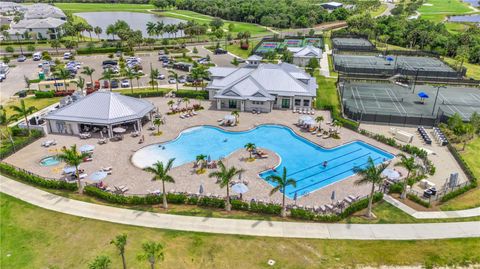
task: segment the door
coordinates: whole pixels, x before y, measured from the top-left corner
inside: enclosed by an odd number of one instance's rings
[[[229,108],[233,109],[237,108],[237,100],[229,100]]]
[[[282,105],[281,107],[286,109],[290,108],[290,99],[282,99]]]

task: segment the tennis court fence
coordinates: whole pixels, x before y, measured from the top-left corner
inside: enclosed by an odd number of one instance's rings
[[[369,113],[362,111],[356,109],[352,107],[347,105],[347,102],[344,102],[343,105],[344,114],[350,119],[358,122],[369,123],[378,123],[391,125],[402,126],[435,126],[440,120],[435,116],[430,115],[426,114],[411,114],[401,115],[397,114],[375,113]]]

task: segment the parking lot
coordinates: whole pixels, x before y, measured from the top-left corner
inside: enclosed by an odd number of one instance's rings
[[[24,76],[26,76],[30,79],[34,79],[38,78],[38,72],[42,70],[37,65],[42,62],[34,61],[29,57],[25,62],[18,63],[14,58],[11,63],[17,65],[9,70],[11,71],[7,74],[7,79],[0,84],[0,100],[2,104],[17,92],[26,88]],[[140,58],[143,69],[144,76],[139,79],[138,84],[136,80],[132,81],[134,87],[145,87],[149,86],[150,65],[154,69],[158,69],[160,74],[164,75],[167,78],[163,80],[157,80],[160,86],[164,85],[168,85],[169,70],[173,70],[180,75],[188,75],[188,73],[180,70],[163,68],[162,63],[158,59],[158,50],[151,52],[138,52],[134,55]],[[96,54],[86,56],[76,55],[75,61],[80,62],[83,67],[88,66],[96,70],[92,76],[93,80],[99,80],[102,76],[102,62],[109,59],[106,54]],[[196,47],[198,51],[197,55],[192,53],[193,47],[187,47],[188,51],[187,56],[196,56],[200,58],[210,54],[211,62],[219,66],[234,66],[230,63],[234,57],[229,54],[214,55],[213,53],[200,46]],[[77,76],[83,76],[87,82],[91,81],[89,77],[78,72]],[[176,56],[181,58],[181,54],[172,54],[168,57]],[[32,83],[31,88],[35,89],[36,85]],[[115,56],[113,60],[119,60]]]

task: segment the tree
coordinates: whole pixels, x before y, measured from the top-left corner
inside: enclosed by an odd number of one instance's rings
[[[79,165],[84,161],[82,160],[89,156],[88,153],[84,152],[79,152],[77,149],[76,143],[69,148],[63,147],[60,154],[57,155],[58,159],[64,161],[67,165],[75,167],[75,173],[77,180],[78,190],[81,195],[83,193],[83,189],[79,173]]]
[[[123,76],[127,79],[129,80],[132,94],[133,94],[133,85],[132,81],[136,76],[136,72],[134,72],[132,68],[126,68],[126,70],[124,70]]]
[[[230,196],[230,184],[233,178],[237,175],[245,171],[242,169],[238,169],[234,167],[233,166],[229,168],[225,167],[225,166],[222,161],[219,161],[218,164],[219,170],[214,172],[211,172],[209,175],[210,178],[214,178],[213,177],[217,178],[217,183],[219,184],[220,188],[222,188],[226,187],[226,193],[227,191],[225,206],[226,211],[231,211]]]
[[[7,116],[6,110],[5,109],[1,104],[0,107],[0,125],[4,128],[0,128],[0,132],[1,136],[9,139],[11,143],[12,147],[12,148],[15,152],[15,144],[12,135],[8,126],[11,123],[17,120],[17,116],[13,115],[14,116]],[[4,130],[6,134],[3,133]]]
[[[58,68],[60,69],[56,69],[55,73],[54,71],[54,76],[58,78],[63,80],[64,84],[64,90],[67,91],[67,85],[66,81],[71,75],[70,71],[64,68]]]
[[[271,190],[270,195],[274,195],[273,194],[278,191],[281,191],[282,195],[282,206],[281,215],[282,217],[286,217],[285,196],[286,189],[289,185],[290,186],[296,187],[296,180],[291,178],[287,178],[287,170],[284,166],[282,176],[276,175],[271,175],[267,177],[267,180],[271,181],[277,187],[275,187]]]
[[[285,50],[282,56],[282,60],[283,62],[292,63],[293,61],[293,53],[290,51],[289,50]]]
[[[407,171],[407,176],[406,176],[401,197],[401,199],[406,199],[408,181],[409,181],[411,173],[412,174],[416,174],[416,171],[421,168],[420,167],[415,161],[415,157],[407,157],[405,154],[401,153],[398,156],[402,159],[394,165],[397,166],[404,167]]]
[[[18,118],[22,118],[23,117],[26,123],[29,135],[31,135],[30,125],[28,120],[28,116],[32,114],[33,114],[33,112],[37,111],[37,108],[34,106],[27,107],[25,104],[24,98],[20,100],[20,104],[21,105],[17,106],[14,105],[9,107],[15,112],[14,117]]]
[[[155,264],[159,261],[163,261],[164,259],[163,245],[152,241],[149,241],[142,244],[142,248],[143,252],[138,255],[137,258],[140,261],[147,261],[150,263],[151,269],[155,269]]]
[[[237,57],[234,57],[232,61],[231,62],[232,65],[237,66],[239,65],[239,61],[238,61]]]
[[[158,83],[156,83],[156,80],[160,73],[158,69],[154,68],[156,69],[151,69],[150,78],[150,83],[154,89],[156,84],[157,87],[157,92],[158,90]]]
[[[461,125],[460,138],[460,139],[463,143],[462,151],[464,151],[466,146],[466,143],[473,138],[475,133],[475,129],[471,123],[465,123]]]
[[[6,55],[5,54],[2,58],[3,63],[7,64],[7,66],[10,61],[10,58]]]
[[[51,47],[55,49],[58,56],[58,49],[61,45],[60,41],[57,39],[53,39],[49,41]]]
[[[125,234],[122,234],[118,235],[109,243],[115,245],[122,259],[123,269],[125,269],[127,268],[126,264],[125,251],[125,247],[127,243],[127,235]]]
[[[81,73],[86,75],[90,77],[90,81],[92,84],[93,86],[93,80],[92,76],[95,71],[96,70],[87,66],[85,66],[84,68],[83,66],[83,71],[81,71]]]
[[[250,142],[246,144],[245,143],[244,147],[249,153],[249,158],[252,159],[252,154],[253,150],[257,149],[256,148],[256,145],[253,143]]]
[[[27,89],[30,90],[31,82],[29,78],[25,75],[24,74],[24,79]]]
[[[168,72],[170,75],[170,77],[174,78],[176,82],[176,89],[178,92],[178,81],[179,77],[178,73],[175,72],[171,70],[168,71]]]
[[[190,99],[188,97],[184,97],[182,100],[185,104],[186,108],[188,108],[188,106],[190,103]]]
[[[314,29],[310,29],[308,35],[310,36],[314,36],[315,34],[315,30]]]
[[[93,28],[93,30],[95,34],[96,34],[98,39],[100,39],[100,33],[101,35],[103,31],[101,27],[97,26]]]
[[[81,90],[82,92],[85,85],[85,79],[83,77],[79,76],[78,80],[73,82],[74,83],[76,84],[78,90],[79,88],[80,92]]]
[[[388,165],[387,163],[383,163],[377,166],[376,167],[373,160],[370,156],[368,160],[368,165],[364,168],[358,167],[354,167],[353,171],[362,177],[354,183],[357,185],[370,184],[372,185],[371,191],[369,197],[368,209],[366,215],[368,218],[372,218],[372,209],[373,197],[375,190],[375,186],[380,185],[384,181],[384,177],[382,176],[382,172],[386,169]]]
[[[321,129],[321,122],[325,121],[324,120],[324,117],[322,116],[317,116],[315,119],[315,120],[319,125],[319,129]]]
[[[101,256],[97,256],[88,266],[89,269],[109,269],[110,267],[111,261],[109,257],[102,255]]]
[[[201,164],[198,166],[200,166],[200,170],[204,169],[205,163],[207,156],[203,154],[200,154],[196,156],[196,160],[197,164]]]
[[[309,74],[313,76],[313,72],[319,67],[319,64],[318,59],[314,58],[311,58],[308,62],[306,66],[306,70],[307,68],[311,73]]]
[[[91,42],[92,40],[92,34],[91,34],[94,30],[93,26],[89,25],[91,24],[86,24],[84,28],[84,30],[88,32],[90,39]]]
[[[175,103],[175,101],[171,100],[170,99],[167,103],[168,106],[170,106],[170,109],[173,110],[173,106]]]
[[[477,112],[473,112],[470,118],[470,122],[474,128],[475,129],[475,133],[480,133],[480,116]]]
[[[238,110],[234,110],[231,112],[231,116],[232,115],[235,117],[237,125],[239,122],[239,118],[240,114]]]
[[[165,186],[165,182],[173,183],[175,182],[173,178],[169,175],[168,174],[172,166],[175,159],[176,158],[170,158],[165,166],[162,162],[157,161],[157,162],[153,164],[153,166],[145,168],[145,171],[152,173],[155,176],[151,179],[155,181],[159,180],[162,181],[162,188],[163,196],[162,194],[163,202],[163,208],[166,209],[168,208],[166,195]]]
[[[109,83],[109,87],[110,91],[112,91],[112,87],[111,82],[114,76],[114,75],[113,71],[109,68],[105,69],[102,73],[102,75],[101,79],[107,80]]]
[[[157,125],[157,134],[160,134],[160,129],[159,131],[160,126],[164,124],[163,120],[159,118],[155,118],[157,119],[154,119],[153,123],[156,127]]]
[[[212,32],[216,31],[216,30],[221,28],[224,24],[223,20],[219,18],[214,18],[209,24],[212,29]]]
[[[147,33],[149,36],[153,36],[157,34],[157,32],[156,23],[151,21],[148,21],[146,25]]]

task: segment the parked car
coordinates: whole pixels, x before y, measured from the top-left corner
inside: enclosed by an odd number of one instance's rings
[[[171,84],[176,84],[177,82],[177,80],[173,77],[169,77],[168,83]]]
[[[109,81],[108,80],[104,80],[103,83],[103,88],[109,88]]]
[[[130,87],[130,85],[129,80],[122,80],[121,82],[121,86],[122,88],[126,88]]]
[[[179,83],[186,83],[187,81],[186,82],[186,77],[184,76],[180,76],[178,80]]]
[[[100,89],[100,83],[97,79],[94,83],[94,89],[96,90]]]
[[[26,56],[24,55],[19,55],[17,59],[17,62],[24,62],[26,60]]]
[[[121,57],[122,56],[122,52],[121,51],[117,51],[115,54],[116,57]]]
[[[227,51],[221,48],[217,48],[216,50],[215,48],[214,54],[217,54],[215,55],[220,54],[227,54]]]
[[[169,59],[167,55],[162,55],[158,57],[158,60],[163,62],[167,61],[168,63]]]
[[[188,76],[187,75],[186,80],[187,82],[192,83],[195,81],[193,78],[194,77]]]
[[[163,67],[165,68],[169,66],[169,62],[167,61],[166,63],[165,60],[162,64],[162,68]]]
[[[204,57],[205,58],[201,58],[196,61],[200,64],[203,64],[208,62],[208,59]]]
[[[33,60],[36,61],[40,61],[42,59],[42,55],[41,52],[35,52],[32,57],[33,57]]]
[[[165,75],[161,74],[160,73],[157,77],[158,80],[164,80],[165,79]]]
[[[237,57],[238,58],[236,58],[238,63],[244,63],[247,61],[245,59]]]
[[[6,79],[6,74],[5,73],[1,73],[0,76],[0,82],[4,82],[2,81]]]
[[[65,52],[63,58],[66,60],[70,59],[73,55],[71,52]]]
[[[113,60],[106,60],[102,62],[102,65],[105,66],[109,65],[111,66],[115,66],[119,63],[117,61]]]
[[[118,88],[119,87],[119,83],[118,80],[112,80],[111,83],[111,88]]]

